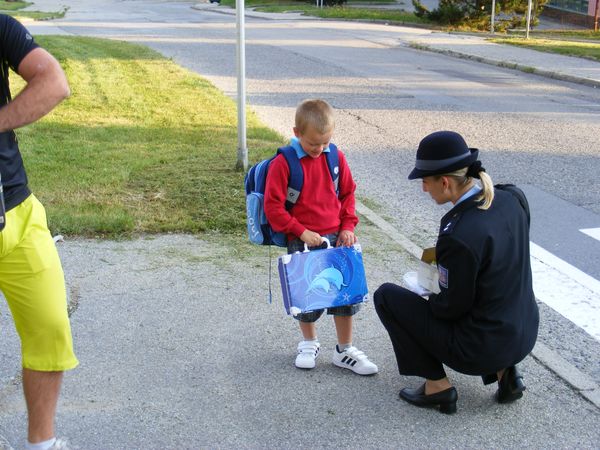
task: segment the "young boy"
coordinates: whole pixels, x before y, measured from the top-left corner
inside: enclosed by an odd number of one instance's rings
[[[321,247],[323,237],[328,238],[332,244],[339,246],[352,246],[357,240],[353,232],[358,220],[355,211],[355,184],[343,153],[339,151],[339,195],[335,189],[325,153],[330,151],[329,145],[334,129],[333,109],[327,102],[318,99],[303,101],[296,110],[294,134],[291,144],[300,160],[303,171],[304,181],[300,196],[289,212],[285,207],[289,174],[289,167],[283,155],[277,156],[272,162],[267,176],[264,203],[266,215],[273,229],[288,234],[288,253],[304,250],[304,242],[310,248]],[[360,310],[360,304],[329,308],[326,312],[334,317],[338,342],[333,353],[333,363],[337,366],[349,369],[360,375],[371,375],[377,373],[378,369],[365,354],[352,345],[352,316]],[[320,348],[317,336],[315,322],[323,313],[323,309],[296,315],[304,339],[298,345],[298,352],[295,362],[297,368],[314,369]]]

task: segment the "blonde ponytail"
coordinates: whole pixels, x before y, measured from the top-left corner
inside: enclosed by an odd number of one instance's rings
[[[493,182],[491,178],[479,164],[473,167],[459,169],[453,172],[437,176],[439,177],[443,176],[452,177],[456,180],[459,185],[465,185],[470,183],[473,180],[475,173],[472,172],[479,170],[476,177],[479,178],[481,182],[482,191],[476,198],[477,201],[484,201],[478,208],[486,211],[491,205],[494,198],[494,191]]]
[[[484,200],[482,204],[478,206],[479,209],[486,210],[490,207],[493,201],[494,197],[494,189],[492,179],[486,172],[482,171],[478,173],[481,181],[482,188],[482,192],[478,195],[477,200],[480,201]]]

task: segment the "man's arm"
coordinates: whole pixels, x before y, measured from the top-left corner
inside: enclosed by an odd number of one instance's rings
[[[65,98],[69,96],[70,91],[66,77],[57,60],[42,48],[35,48],[22,60],[18,67],[18,73],[27,83],[25,88],[5,107],[0,108],[0,132],[18,128],[36,121],[48,113]]]

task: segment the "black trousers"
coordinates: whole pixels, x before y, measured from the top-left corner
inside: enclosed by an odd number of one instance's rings
[[[404,288],[391,283],[386,283],[379,287],[374,295],[374,303],[378,316],[389,334],[395,353],[400,374],[420,376],[432,380],[438,380],[447,376],[442,364],[450,360],[449,346],[451,335],[451,324],[437,319],[432,315],[425,299],[414,293]]]

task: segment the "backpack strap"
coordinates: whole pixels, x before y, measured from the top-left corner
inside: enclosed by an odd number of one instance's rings
[[[339,162],[339,155],[338,148],[332,143],[330,143],[329,146],[330,151],[325,153],[329,170],[334,184],[334,188],[337,196],[339,196],[339,177],[340,173]]]
[[[290,146],[278,148],[277,153],[283,155],[287,162],[290,173],[288,184],[286,202],[286,208],[288,211],[294,206],[298,199],[303,186],[304,179],[302,166],[294,148]]]
[[[277,153],[283,155],[287,161],[290,172],[287,191],[286,204],[286,208],[288,211],[294,206],[298,199],[303,186],[304,177],[303,170],[295,149],[291,146],[278,148]],[[325,153],[327,164],[334,186],[335,192],[339,197],[339,152],[337,147],[331,142],[329,146],[330,151]]]

